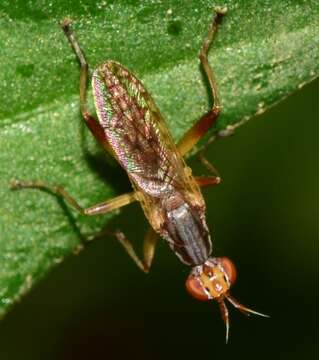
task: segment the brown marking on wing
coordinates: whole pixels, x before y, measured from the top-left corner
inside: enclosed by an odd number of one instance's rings
[[[175,146],[167,130],[161,115],[140,81],[120,65],[113,62],[108,62],[100,67],[93,75],[93,88],[99,120],[105,131],[108,141],[111,145],[120,163],[139,187],[151,195],[156,196],[170,189],[172,185],[177,186],[182,180],[178,170],[182,164],[178,161],[179,157]]]

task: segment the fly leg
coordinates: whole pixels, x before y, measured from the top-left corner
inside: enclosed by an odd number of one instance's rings
[[[149,271],[154,257],[157,240],[157,235],[153,229],[150,226],[144,238],[143,249],[143,258],[141,259],[137,254],[131,242],[127,238],[123,232],[119,230],[114,231],[108,230],[103,230],[89,238],[89,240],[94,240],[98,238],[111,235],[116,237],[120,244],[123,246],[127,253],[137,266],[141,270],[146,273],[150,272]]]
[[[195,177],[195,179],[197,183],[200,187],[205,187],[212,186],[220,184],[221,180],[222,179],[218,176],[203,177],[205,176],[201,177]]]
[[[186,133],[178,143],[177,146],[181,154],[184,155],[190,151],[215,123],[220,113],[221,107],[217,89],[216,81],[211,67],[207,59],[207,55],[209,48],[221,22],[222,17],[226,14],[226,10],[221,8],[216,8],[213,20],[199,54],[199,58],[204,71],[207,77],[211,90],[213,101],[213,106],[210,111],[202,116]]]
[[[199,57],[201,64],[206,75],[210,86],[213,102],[213,106],[209,112],[203,115],[183,137],[177,145],[180,152],[183,155],[187,154],[207,132],[215,123],[220,113],[221,109],[220,101],[218,93],[217,86],[213,71],[208,61],[207,57],[208,51],[220,24],[223,16],[226,14],[226,9],[220,8],[215,8],[215,14],[207,35],[200,50]],[[198,155],[199,159],[205,168],[210,172],[214,174],[214,176],[208,177],[197,177],[196,180],[199,186],[210,186],[219,184],[221,180],[219,173],[211,163],[204,156],[208,143]],[[219,136],[228,136],[230,132],[224,131],[224,135]]]
[[[157,235],[151,227],[150,227],[146,234],[143,245],[143,259],[141,259],[136,253],[131,243],[125,236],[122,232],[118,231],[114,233],[117,239],[123,246],[128,254],[135,263],[143,272],[148,273],[150,269],[153,259],[155,251],[157,240]]]
[[[111,148],[109,145],[102,127],[97,120],[93,116],[89,114],[88,110],[87,101],[87,82],[89,67],[84,53],[79,44],[71,27],[71,20],[67,18],[60,23],[61,27],[70,43],[73,50],[80,64],[80,110],[84,120],[87,126],[90,130],[94,136],[101,144],[104,148],[112,154]]]
[[[63,199],[72,207],[82,214],[92,216],[107,213],[111,211],[122,207],[138,200],[138,193],[136,192],[127,193],[101,203],[85,208],[80,205],[63,187],[51,185],[45,183],[41,181],[25,182],[26,181],[13,180],[10,185],[12,190],[27,189],[37,189],[55,194]],[[131,243],[122,232],[118,231],[114,233],[109,231],[103,231],[93,237],[94,238],[100,237],[107,234],[115,235],[117,239],[123,246],[129,255],[140,269],[146,273],[149,271],[154,255],[157,237],[156,233],[150,227],[145,237],[143,249],[143,260],[140,260]]]
[[[54,194],[60,197],[65,200],[68,204],[82,214],[91,216],[100,214],[104,214],[129,204],[133,202],[138,200],[138,196],[136,192],[127,193],[101,203],[92,206],[87,208],[82,207],[63,187],[51,185],[41,181],[25,182],[27,181],[12,180],[10,186],[12,190],[16,190],[30,188],[37,189],[49,192]]]
[[[212,163],[211,164],[204,156],[206,149],[205,147],[204,150],[199,153],[198,157],[202,164],[207,170],[213,174],[214,174],[214,176],[204,177],[197,177],[195,178],[199,186],[203,187],[207,186],[211,186],[220,184],[221,180],[219,173]]]

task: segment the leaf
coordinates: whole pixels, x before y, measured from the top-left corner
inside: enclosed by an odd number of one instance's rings
[[[179,138],[211,105],[206,79],[200,71],[197,55],[211,19],[211,1],[136,1],[81,1],[70,5],[67,1],[44,1],[37,3],[19,1],[14,3],[4,2],[0,5],[0,36],[2,45],[0,52],[0,92],[1,96],[0,117],[1,206],[0,211],[0,313],[2,314],[56,264],[79,248],[87,234],[101,229],[114,214],[93,218],[81,217],[52,195],[34,190],[15,192],[8,190],[11,178],[38,179],[65,186],[83,206],[88,206],[130,189],[122,171],[102,152],[83,126],[79,112],[78,82],[79,68],[67,41],[57,24],[67,15],[74,20],[74,28],[92,67],[110,58],[119,61],[138,75],[150,91],[163,113],[175,138]],[[236,126],[259,114],[319,75],[319,8],[316,1],[253,1],[235,0],[224,2],[229,10],[209,55],[219,85],[223,108],[223,112],[214,133],[230,125]]]

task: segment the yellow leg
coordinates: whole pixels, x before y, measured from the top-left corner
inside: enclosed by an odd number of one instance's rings
[[[144,240],[143,249],[143,259],[140,259],[133,247],[132,243],[127,239],[123,232],[117,230],[114,234],[119,242],[120,242],[128,254],[135,263],[143,272],[148,273],[150,269],[154,256],[157,239],[157,235],[152,228],[149,228],[148,232],[147,232]]]
[[[106,201],[87,208],[82,207],[68,192],[61,187],[47,184],[41,181],[26,182],[24,181],[13,180],[10,185],[12,190],[27,189],[37,189],[50,192],[62,198],[72,207],[84,215],[94,215],[103,214],[119,208],[138,200],[138,193],[136,192],[127,193]],[[151,266],[155,251],[157,235],[152,228],[149,228],[144,240],[143,253],[143,260],[140,259],[136,253],[131,243],[121,231],[111,232],[107,230],[94,235],[92,239],[106,235],[114,235],[123,246],[129,255],[140,269],[146,273],[148,273]]]
[[[137,193],[135,192],[127,193],[106,201],[87,208],[83,208],[65,189],[60,186],[56,186],[47,184],[41,181],[25,182],[26,181],[13,180],[10,185],[12,190],[15,190],[29,188],[38,189],[50,192],[62,198],[72,207],[84,215],[93,215],[104,214],[111,211],[119,208],[129,204],[137,200]]]
[[[144,240],[143,249],[144,263],[148,273],[151,266],[154,257],[157,241],[158,236],[155,232],[151,227],[149,227]]]

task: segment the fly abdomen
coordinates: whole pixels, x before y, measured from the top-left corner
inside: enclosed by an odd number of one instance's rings
[[[173,250],[180,259],[185,263],[192,266],[203,264],[207,259],[211,252],[211,242],[204,216],[204,211],[198,207],[192,207],[178,194],[177,196],[171,197],[165,202],[166,208],[166,220],[164,226],[164,236]]]

